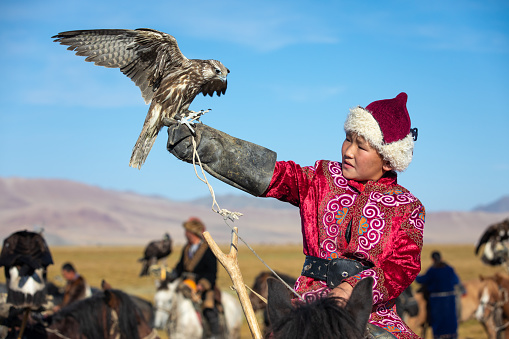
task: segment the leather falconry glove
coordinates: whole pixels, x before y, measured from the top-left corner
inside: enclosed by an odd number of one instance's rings
[[[193,125],[195,136],[197,151],[204,169],[212,176],[232,186],[247,192],[255,196],[259,196],[264,193],[271,181],[277,156],[275,152],[258,145],[239,139],[201,123]],[[189,128],[173,119],[164,119],[163,123],[168,126],[168,139],[167,150],[179,159],[189,163],[193,163],[193,154],[192,133]]]

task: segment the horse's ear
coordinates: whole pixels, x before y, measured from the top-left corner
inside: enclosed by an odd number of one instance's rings
[[[286,286],[275,278],[270,277],[267,279],[268,291],[268,300],[267,309],[269,317],[270,322],[272,325],[277,323],[287,314],[294,308],[291,302],[291,293]]]
[[[359,281],[354,288],[345,308],[352,316],[355,321],[355,325],[359,330],[361,334],[365,332],[367,323],[369,319],[370,314],[372,310],[373,303],[372,298],[372,292],[374,280],[372,277],[368,277]]]
[[[112,286],[107,282],[103,279],[101,282],[101,286],[102,290],[107,290],[112,289]]]
[[[108,305],[112,308],[116,309],[118,306],[119,302],[118,298],[112,289],[107,289],[109,290],[104,290],[104,299],[107,305]]]

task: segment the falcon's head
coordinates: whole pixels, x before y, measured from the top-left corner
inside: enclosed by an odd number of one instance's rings
[[[203,73],[202,73],[206,80],[210,81],[211,80],[218,79],[224,82],[226,82],[226,77],[230,71],[229,69],[225,67],[221,61],[213,60],[205,60],[208,62],[203,63]]]
[[[202,73],[206,80],[207,81],[218,79],[224,82],[226,82],[227,74],[230,73],[229,69],[224,66],[220,61],[214,60],[205,60],[207,61],[203,64],[203,68]]]
[[[214,60],[202,60],[201,63],[201,70],[203,78],[203,83],[200,91],[201,91],[204,96],[207,95],[212,96],[215,92],[219,97],[221,94],[225,94],[227,86],[227,75],[230,71],[220,61]]]

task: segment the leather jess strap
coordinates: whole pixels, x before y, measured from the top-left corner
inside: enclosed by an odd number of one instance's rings
[[[311,256],[306,256],[301,274],[302,276],[306,276],[318,280],[326,281],[328,287],[332,289],[340,284],[345,279],[355,275],[372,267],[364,265],[358,261],[352,259],[338,258],[330,260]]]

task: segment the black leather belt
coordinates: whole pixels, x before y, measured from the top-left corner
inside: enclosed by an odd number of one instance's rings
[[[364,265],[358,261],[351,259],[338,258],[330,260],[311,256],[306,256],[301,275],[313,278],[319,280],[326,281],[329,288],[333,288],[337,286],[345,279],[355,275],[372,267]]]

